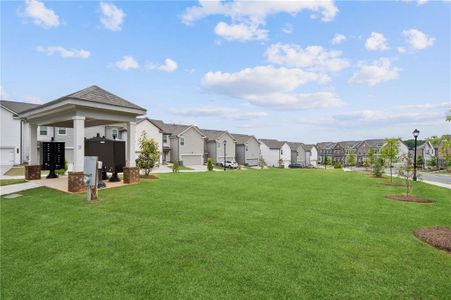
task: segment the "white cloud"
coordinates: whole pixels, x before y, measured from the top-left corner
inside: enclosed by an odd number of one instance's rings
[[[32,19],[34,24],[47,28],[56,27],[60,25],[60,21],[58,15],[56,15],[54,11],[48,8],[41,2],[37,0],[26,0],[25,3],[24,15]]]
[[[399,105],[397,108],[405,110],[406,109],[450,109],[451,107],[451,100],[450,102],[434,103],[427,103],[415,104]]]
[[[187,8],[182,17],[182,21],[186,24],[191,24],[200,19],[214,15],[222,15],[228,17],[232,21],[230,25],[220,21],[214,31],[222,33],[222,37],[228,37],[229,40],[235,40],[244,41],[265,39],[267,35],[267,30],[260,28],[266,24],[266,18],[270,15],[281,13],[287,13],[293,15],[297,14],[304,10],[309,10],[322,14],[322,21],[332,21],[338,12],[338,10],[333,0],[311,1],[257,1],[237,0],[231,1],[209,0],[199,0],[198,5]]]
[[[101,2],[100,4],[100,8],[103,15],[100,20],[104,27],[110,30],[115,31],[119,31],[122,29],[122,25],[124,21],[126,14],[120,9],[115,5],[111,3]]]
[[[417,50],[421,50],[426,48],[432,46],[435,40],[435,38],[429,37],[424,33],[416,29],[409,29],[403,31],[403,35],[406,37],[406,41],[411,48]]]
[[[384,51],[389,49],[388,42],[387,40],[382,33],[374,32],[372,32],[370,37],[366,40],[365,46],[368,50],[373,51]]]
[[[55,55],[53,54],[58,54],[63,58],[78,58],[85,59],[89,57],[90,57],[91,53],[89,51],[82,49],[79,50],[75,49],[66,49],[60,46],[51,46],[47,47],[39,46],[35,49],[39,52],[44,53],[50,56]]]
[[[345,39],[347,39],[345,35],[341,34],[335,34],[332,40],[331,39],[332,44],[336,45],[340,44],[345,41],[347,40]]]
[[[281,44],[274,44],[269,47],[266,52],[266,56],[269,62],[281,65],[284,65],[292,67],[309,67],[315,70],[325,71],[334,73],[346,68],[350,65],[348,61],[341,57],[341,51],[328,51],[320,46],[310,46],[302,49],[299,45]]]
[[[241,120],[260,119],[266,117],[268,114],[265,112],[241,112],[239,109],[227,107],[209,106],[204,107],[185,109],[170,109],[171,114],[193,117],[219,117],[224,119]]]
[[[293,27],[293,25],[291,24],[286,24],[282,27],[282,31],[287,34],[292,34],[294,30]]]
[[[243,23],[235,24],[228,24],[224,22],[219,22],[215,28],[215,33],[226,40],[237,40],[243,42],[251,40],[266,40],[268,31],[263,29],[258,28],[258,24],[247,24]]]
[[[137,61],[131,56],[123,56],[121,60],[116,62],[115,65],[118,68],[122,70],[126,70],[137,69],[139,68],[139,65]]]
[[[373,86],[382,82],[397,79],[399,76],[400,69],[396,67],[392,66],[390,59],[386,58],[381,58],[376,60],[371,63],[359,62],[358,69],[349,80],[349,83],[361,84],[365,84]]]
[[[169,58],[166,58],[164,62],[164,64],[160,65],[152,63],[148,64],[147,67],[150,70],[158,70],[166,72],[173,72],[178,69],[178,64],[173,60]]]
[[[286,68],[284,67],[276,68],[272,66],[258,66],[253,68],[247,68],[235,73],[217,72],[208,72],[202,79],[202,86],[207,90],[226,96],[245,100],[254,105],[275,107],[281,109],[304,109],[334,107],[340,106],[344,103],[334,94],[329,92],[303,93],[297,93],[296,90],[301,86],[307,83],[322,80],[321,76],[313,72],[309,72],[294,68]]]
[[[402,53],[401,54],[406,52],[406,49],[403,47],[397,47],[397,49],[398,53]]]

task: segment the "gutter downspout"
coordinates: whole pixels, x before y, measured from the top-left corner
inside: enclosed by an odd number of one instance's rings
[[[20,164],[23,164],[23,151],[22,153],[23,147],[23,140],[22,142],[23,136],[23,121],[21,118],[20,123]]]

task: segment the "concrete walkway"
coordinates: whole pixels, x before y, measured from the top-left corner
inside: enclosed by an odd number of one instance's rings
[[[15,184],[3,186],[0,187],[0,196],[6,195],[8,194],[17,193],[26,190],[37,188],[43,186],[39,184],[34,182],[27,182],[25,183]]]

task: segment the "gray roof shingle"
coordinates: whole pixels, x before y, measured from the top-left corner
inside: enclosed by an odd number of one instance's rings
[[[251,138],[255,138],[256,140],[255,136],[251,135],[241,134],[231,134],[235,139],[237,142],[237,144],[244,144]]]
[[[200,129],[203,134],[207,137],[207,140],[212,141],[216,140],[221,137],[224,133],[227,133],[227,131],[221,130],[216,130],[204,129]]]
[[[30,103],[20,102],[5,100],[0,100],[0,104],[10,110],[18,114],[24,111],[40,106],[39,104],[34,104]]]
[[[84,89],[59,98],[41,105],[39,107],[44,107],[70,99],[74,99],[87,101],[92,102],[112,105],[119,106],[127,108],[137,109],[146,111],[147,110],[133,103],[128,101],[105,90],[97,86],[94,85]],[[30,108],[26,111],[31,110]]]
[[[282,142],[274,139],[262,139],[258,140],[260,141],[269,147],[269,148],[274,149],[280,149],[283,145],[286,142]]]

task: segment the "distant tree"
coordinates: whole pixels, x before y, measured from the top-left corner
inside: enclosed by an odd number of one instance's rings
[[[260,155],[259,159],[258,160],[258,164],[261,170],[262,169],[266,166],[266,163],[262,156]]]
[[[278,164],[279,168],[284,168],[283,160],[281,159],[279,159]]]
[[[413,150],[415,145],[415,140],[413,139],[407,139],[409,140],[404,140],[403,143],[407,146],[409,150]],[[417,147],[425,143],[427,141],[423,140],[417,140]]]
[[[425,168],[425,162],[423,156],[419,156],[418,158],[417,156],[417,166],[420,166],[421,168]]]
[[[400,144],[400,140],[395,138],[385,139],[385,143],[384,145],[381,149],[381,156],[388,165],[388,166],[390,170],[390,177],[392,183],[393,181],[393,169],[394,165],[398,160],[400,149],[399,150]]]
[[[214,165],[213,167],[212,159],[210,158],[208,158],[207,163],[207,167],[208,171],[213,171]]]
[[[382,177],[383,173],[384,164],[384,160],[381,158],[376,158],[373,167],[373,175],[376,177]]]
[[[172,166],[172,172],[174,173],[178,173],[180,170],[180,165],[178,161],[175,161]]]
[[[439,144],[441,140],[441,138],[437,136],[432,136],[428,138],[427,141],[429,141],[434,148],[438,147]]]
[[[144,170],[145,175],[148,175],[155,166],[158,166],[160,154],[158,148],[158,143],[152,139],[148,139],[145,130],[141,136],[139,140],[139,144],[140,152],[137,160],[136,161],[137,165],[140,169]]]
[[[352,167],[356,165],[356,154],[352,152],[348,155],[348,164],[351,168],[352,171]]]
[[[435,168],[437,165],[437,163],[435,159],[432,159],[427,161],[427,166],[433,168]]]
[[[330,164],[331,164],[330,158],[327,156],[325,156],[324,162],[324,166],[326,170],[327,169],[327,165]]]
[[[341,162],[337,160],[334,164],[334,169],[341,169],[342,167],[342,166]]]
[[[373,170],[375,163],[376,159],[376,155],[373,147],[370,147],[368,151],[367,158],[368,163],[371,169],[372,170]]]
[[[363,161],[363,165],[367,170],[369,166],[369,161],[366,157],[365,160]]]

